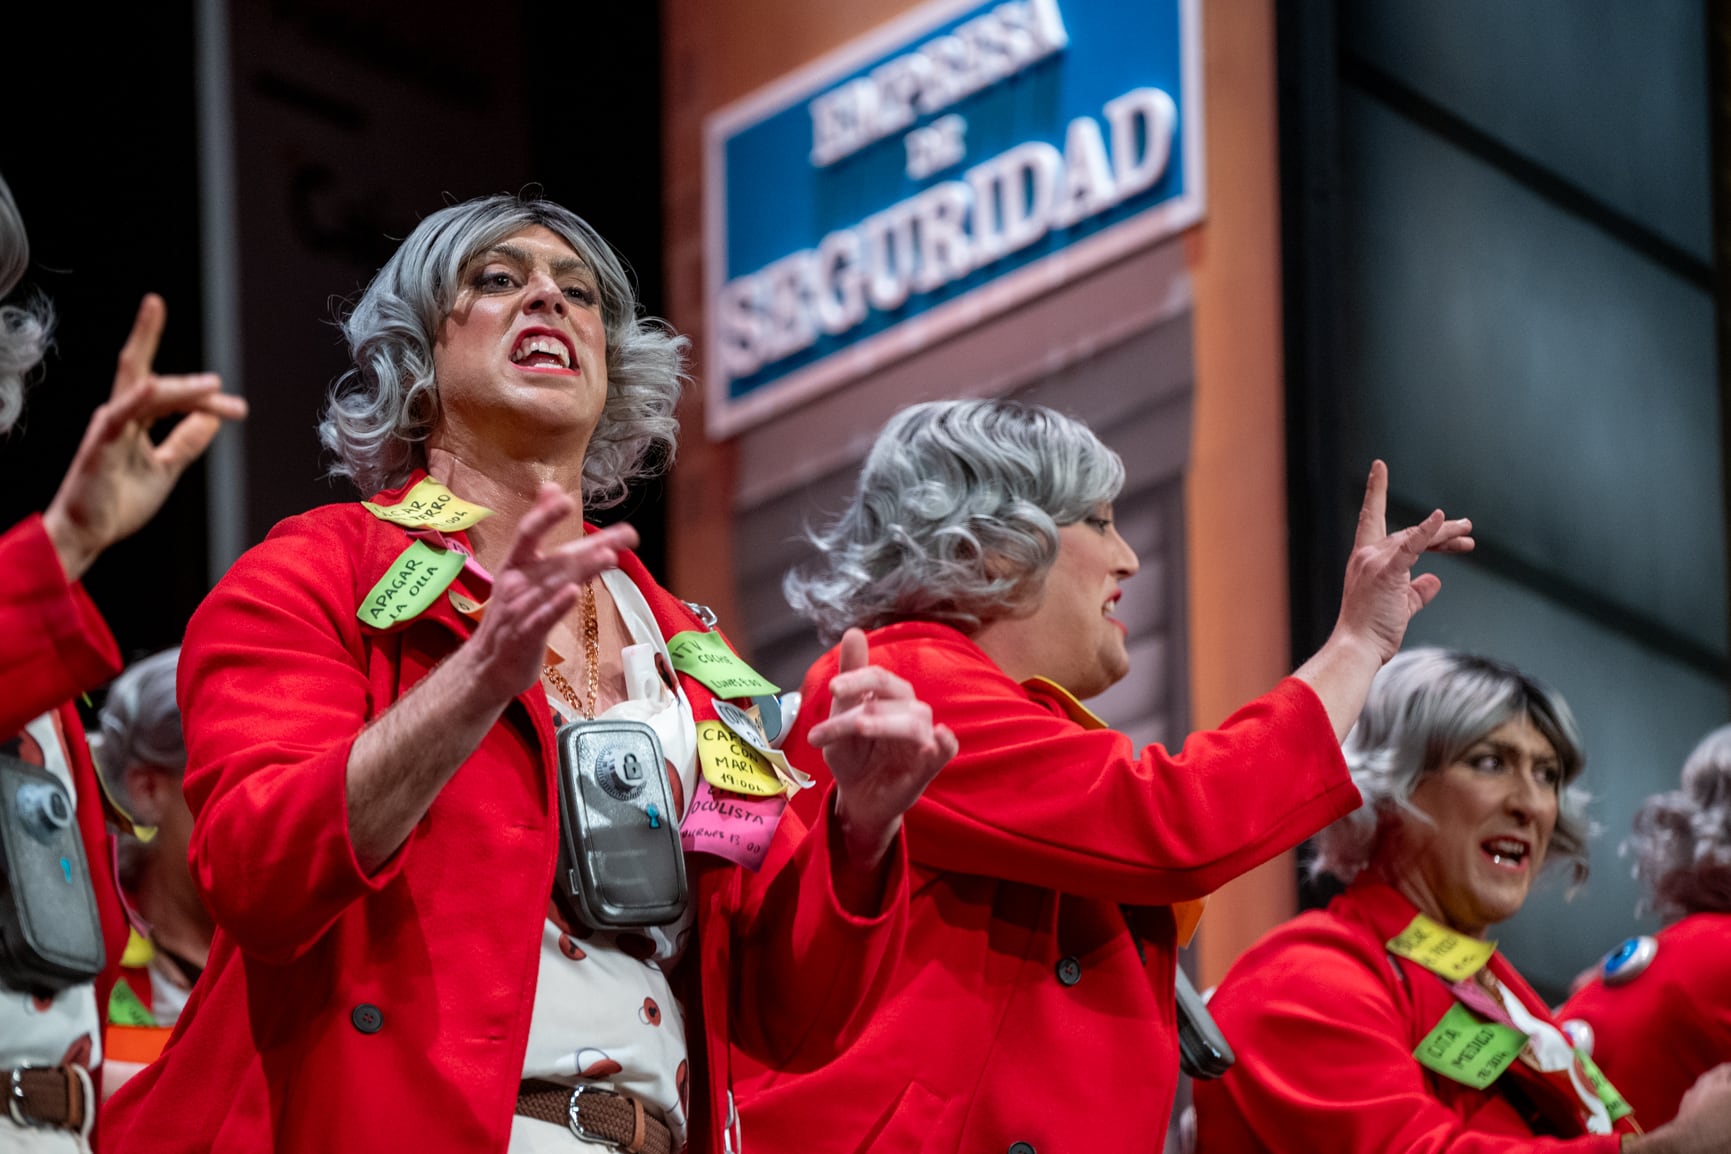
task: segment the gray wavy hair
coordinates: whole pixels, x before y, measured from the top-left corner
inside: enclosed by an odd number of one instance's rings
[[[586,508],[602,508],[622,500],[631,481],[658,473],[672,463],[679,428],[673,412],[685,380],[684,356],[690,342],[657,319],[643,317],[626,269],[612,249],[586,221],[556,203],[532,197],[503,194],[474,199],[438,210],[419,224],[374,277],[341,324],[355,365],[334,386],[318,431],[322,445],[336,457],[329,473],[347,477],[366,494],[403,484],[414,469],[425,464],[425,441],[438,420],[439,408],[432,350],[438,331],[454,305],[466,266],[479,254],[525,228],[540,225],[561,236],[591,268],[596,276],[607,343],[608,396],[583,464],[583,497]]]
[[[880,432],[865,462],[851,504],[828,529],[807,534],[821,555],[819,563],[786,576],[783,591],[794,609],[814,622],[826,643],[832,643],[850,626],[870,628],[906,619],[934,620],[971,632],[986,622],[1032,609],[1058,551],[1058,527],[1080,521],[1117,496],[1124,483],[1124,464],[1084,424],[1048,408],[1005,400],[955,400],[916,404],[897,413]]]
[[[0,435],[9,432],[21,414],[26,377],[41,360],[47,350],[53,326],[53,311],[46,298],[36,297],[18,303],[0,304]],[[0,177],[0,300],[4,299],[21,280],[29,264],[29,244],[24,225],[8,185]]]
[[[1375,857],[1382,834],[1404,820],[1429,820],[1409,802],[1423,776],[1453,763],[1478,741],[1503,724],[1525,715],[1553,747],[1563,775],[1558,814],[1546,863],[1568,862],[1574,882],[1584,881],[1588,873],[1587,842],[1592,827],[1584,812],[1590,795],[1573,783],[1585,768],[1585,756],[1578,726],[1570,707],[1554,689],[1502,662],[1454,651],[1421,647],[1399,653],[1377,674],[1360,717],[1341,748],[1352,777],[1364,800],[1360,808],[1333,823],[1313,839],[1312,875],[1328,874],[1348,883]]]
[[[1651,796],[1633,818],[1635,832],[1624,844],[1624,851],[1635,855],[1635,874],[1646,892],[1646,905],[1667,918],[1702,912],[1731,913],[1731,725],[1710,732],[1691,752],[1682,770],[1680,790]]]
[[[176,696],[176,676],[179,647],[156,653],[127,667],[111,685],[99,715],[99,735],[92,735],[92,756],[112,797],[131,815],[134,801],[127,789],[124,772],[131,765],[146,764],[184,774],[187,755]]]

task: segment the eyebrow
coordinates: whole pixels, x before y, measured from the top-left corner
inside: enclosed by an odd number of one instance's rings
[[[1554,752],[1546,753],[1536,750],[1530,750],[1523,746],[1511,742],[1487,738],[1481,739],[1467,748],[1469,754],[1478,749],[1487,748],[1501,756],[1517,754],[1526,756],[1536,764],[1560,767],[1562,758]]]
[[[593,272],[588,264],[580,257],[573,255],[566,257],[558,257],[549,262],[549,269],[556,276],[574,273],[581,273],[593,278]],[[498,244],[487,250],[488,255],[499,255],[525,265],[534,263],[534,257],[525,250],[509,244]]]

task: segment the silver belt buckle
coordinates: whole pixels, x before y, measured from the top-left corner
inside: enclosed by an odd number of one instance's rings
[[[586,1093],[612,1093],[601,1088],[587,1085],[573,1087],[568,1104],[568,1125],[573,1134],[579,1139],[617,1149],[623,1149],[623,1144],[615,1139],[593,1132],[585,1128],[581,1120],[579,1100]]]

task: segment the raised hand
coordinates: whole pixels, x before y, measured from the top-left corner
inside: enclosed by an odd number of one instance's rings
[[[635,530],[618,524],[543,552],[542,544],[548,533],[576,511],[577,503],[556,484],[544,484],[518,524],[504,563],[495,569],[491,595],[481,622],[470,639],[360,733],[351,748],[347,769],[348,832],[357,860],[369,874],[377,871],[403,844],[451,776],[476,749],[510,700],[539,680],[550,630],[574,605],[583,583],[617,564],[618,551],[636,543]]]
[[[94,412],[75,458],[43,520],[70,582],[79,579],[102,550],[136,531],[155,515],[185,468],[206,450],[224,420],[244,419],[248,407],[241,397],[220,393],[220,378],[212,372],[171,377],[155,375],[152,366],[165,321],[166,307],[159,295],[147,294],[142,300],[131,334],[120,352],[111,398]],[[174,413],[187,414],[158,445],[151,440],[149,430],[155,421]]]
[[[1386,529],[1388,467],[1380,460],[1373,462],[1358,523],[1353,551],[1347,566],[1341,610],[1335,632],[1369,645],[1384,663],[1397,653],[1411,618],[1435,597],[1442,584],[1434,574],[1412,575],[1412,567],[1425,552],[1464,553],[1475,548],[1468,519],[1448,520],[1441,510],[1435,510],[1420,523],[1391,534]]]
[[[468,644],[477,675],[503,703],[540,679],[549,632],[575,605],[584,583],[618,564],[619,551],[633,547],[639,538],[628,524],[616,524],[544,552],[540,545],[549,531],[577,511],[577,502],[557,485],[544,483],[529,511],[521,518],[503,566],[493,574],[493,588],[484,618]]]
[[[835,812],[852,864],[865,869],[875,868],[900,827],[901,817],[958,749],[956,738],[946,725],[934,725],[930,707],[916,697],[910,684],[887,669],[870,664],[868,643],[863,631],[850,628],[842,639],[836,676],[830,682],[832,705],[830,717],[812,728],[807,740],[822,751],[837,785]]]
[[[1389,535],[1386,528],[1388,479],[1387,466],[1380,460],[1373,462],[1358,522],[1354,548],[1347,566],[1341,609],[1335,628],[1321,649],[1293,674],[1315,690],[1339,739],[1343,739],[1357,720],[1376,672],[1398,651],[1412,617],[1435,597],[1442,584],[1434,574],[1413,575],[1412,567],[1425,552],[1463,553],[1472,550],[1471,523],[1465,519],[1449,520],[1437,509],[1418,524]]]

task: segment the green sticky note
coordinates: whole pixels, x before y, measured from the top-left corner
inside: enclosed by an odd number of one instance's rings
[[[1589,1085],[1606,1108],[1609,1118],[1614,1122],[1632,1113],[1633,1109],[1620,1093],[1585,1052],[1578,1048],[1575,1052]]]
[[[778,687],[764,679],[728,648],[720,633],[693,630],[679,633],[668,640],[668,650],[675,668],[693,677],[721,698],[736,698],[779,693]]]
[[[123,980],[117,982],[112,989],[107,1018],[112,1024],[131,1027],[153,1027],[157,1024],[150,1010],[146,1008],[127,982]]]
[[[1457,1002],[1444,1016],[1413,1052],[1415,1058],[1424,1066],[1445,1077],[1481,1090],[1487,1087],[1515,1060],[1527,1043],[1527,1035],[1512,1027],[1480,1020]]]
[[[467,558],[456,550],[438,550],[417,539],[400,554],[357,609],[356,615],[365,624],[384,629],[420,614],[444,591],[461,571]]]

